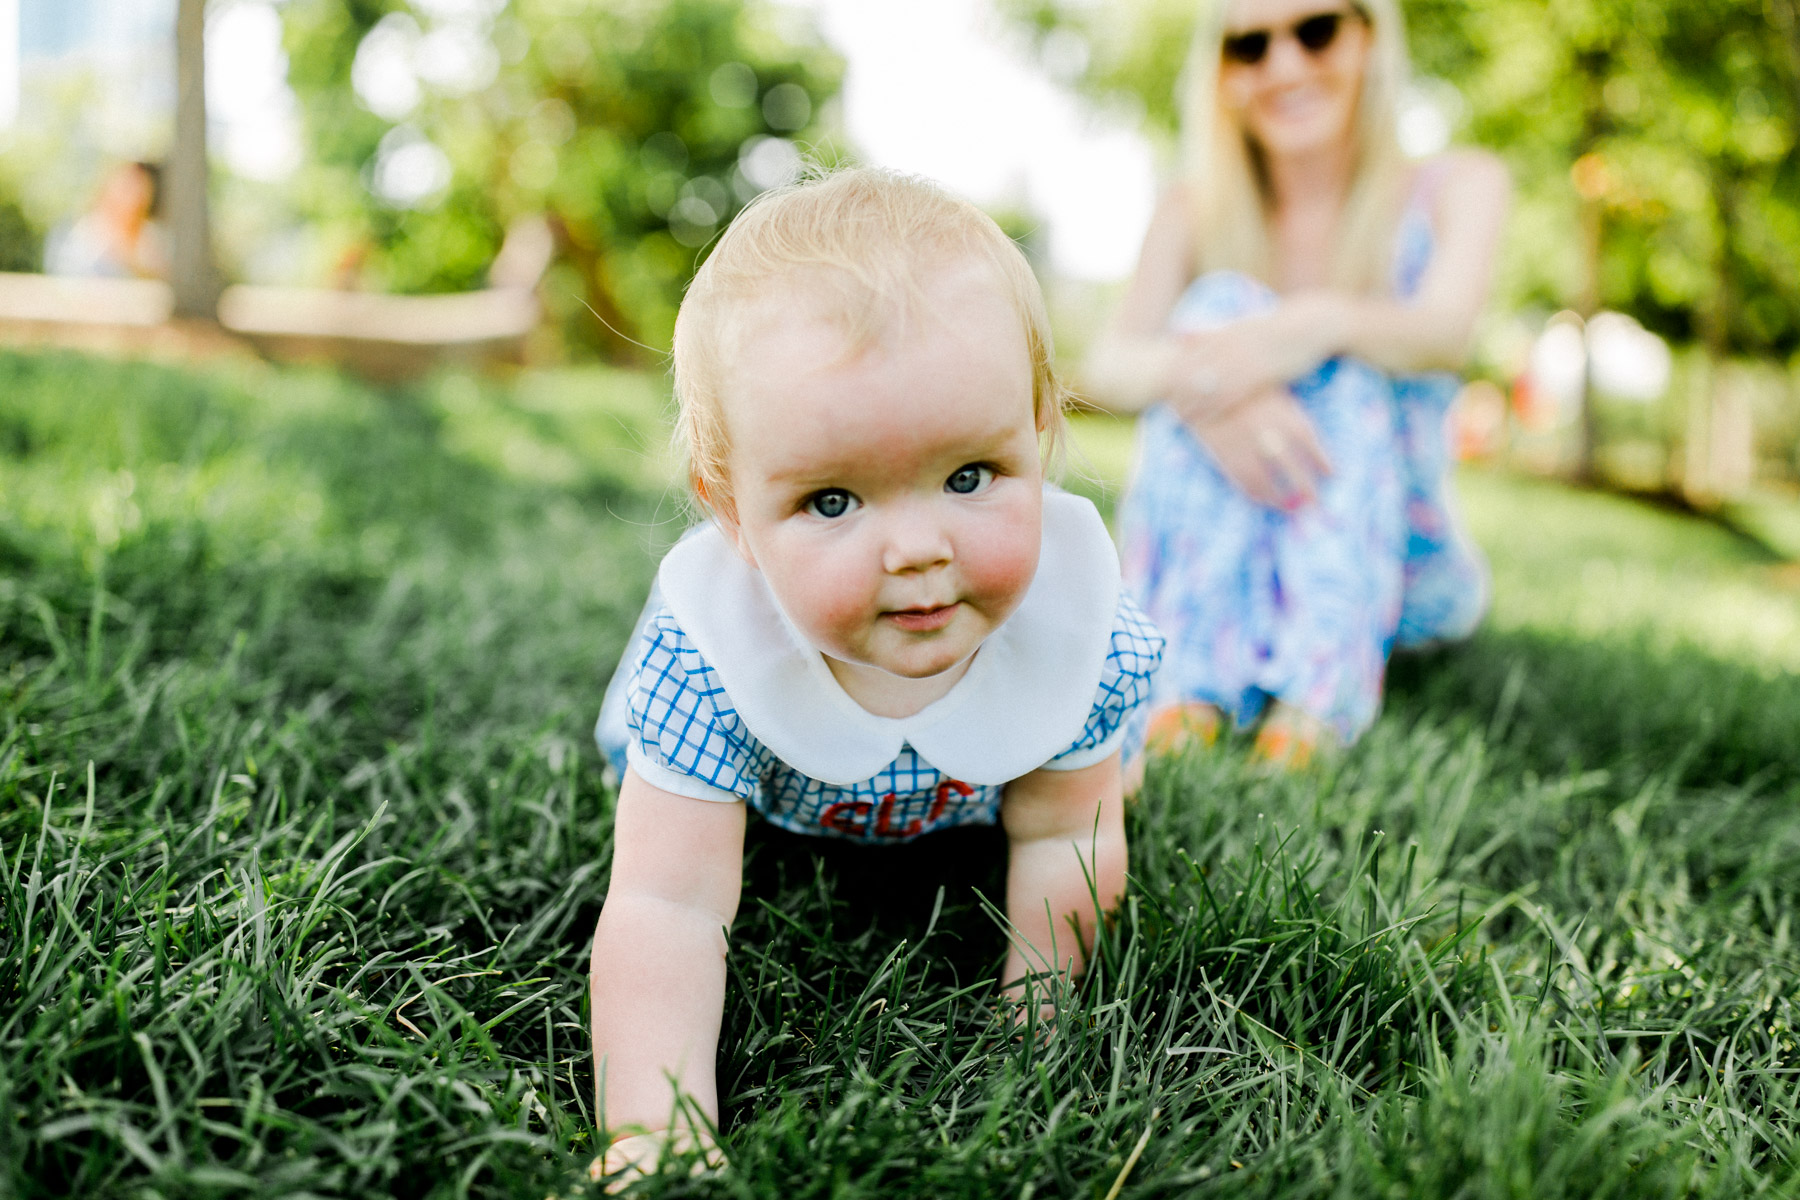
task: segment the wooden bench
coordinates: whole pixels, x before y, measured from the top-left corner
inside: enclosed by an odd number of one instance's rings
[[[171,289],[161,281],[58,277],[0,272],[0,344],[61,346],[103,353],[184,357],[244,351],[245,346],[274,361],[331,363],[383,381],[413,378],[444,366],[523,361],[527,339],[542,319],[535,289],[555,250],[552,235],[542,221],[515,223],[490,273],[490,287],[470,292],[435,295],[396,295],[315,288],[234,285],[223,290],[216,324],[172,319]]]

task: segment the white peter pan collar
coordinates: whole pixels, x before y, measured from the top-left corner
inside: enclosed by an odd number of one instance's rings
[[[1037,572],[1017,611],[981,645],[966,673],[944,697],[908,718],[880,718],[856,704],[833,677],[820,652],[807,644],[777,604],[761,573],[746,563],[719,528],[710,523],[684,539],[663,559],[659,586],[677,622],[712,668],[750,732],[790,767],[822,782],[842,786],[868,780],[891,763],[905,744],[951,778],[974,784],[1001,784],[1034,770],[1068,747],[1085,727],[1107,657],[1121,587],[1118,557],[1103,523],[1090,501],[1047,488],[1043,508],[1043,541]]]

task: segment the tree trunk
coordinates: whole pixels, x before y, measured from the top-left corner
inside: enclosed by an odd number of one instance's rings
[[[177,91],[175,135],[167,172],[169,217],[171,237],[171,282],[175,316],[215,320],[221,285],[213,257],[210,224],[204,57],[205,0],[179,0],[176,29],[177,57]]]
[[[1769,14],[1784,40],[1789,60],[1790,80],[1796,105],[1800,107],[1800,0],[1768,0]]]
[[[1684,489],[1687,498],[1698,507],[1711,507],[1742,496],[1754,482],[1755,448],[1753,414],[1742,373],[1732,370],[1727,360],[1732,350],[1732,327],[1736,304],[1736,281],[1730,240],[1739,218],[1742,196],[1740,179],[1730,166],[1715,167],[1712,184],[1721,233],[1713,264],[1713,293],[1700,315],[1700,339],[1708,361],[1704,387],[1690,389]]]
[[[1591,163],[1592,178],[1575,180],[1580,201],[1579,219],[1583,270],[1577,303],[1584,322],[1592,319],[1602,306],[1602,270],[1608,232],[1607,223],[1606,166],[1598,154],[1611,124],[1604,98],[1604,85],[1610,66],[1610,52],[1596,47],[1577,53],[1575,65],[1583,80],[1583,117],[1576,168]],[[1584,367],[1574,476],[1588,485],[1599,482],[1598,457],[1599,425],[1589,357]]]

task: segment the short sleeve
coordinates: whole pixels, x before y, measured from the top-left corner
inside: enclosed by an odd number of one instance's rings
[[[1114,619],[1110,645],[1092,707],[1081,734],[1070,747],[1045,764],[1044,770],[1078,770],[1101,762],[1122,748],[1135,715],[1148,703],[1154,674],[1161,661],[1164,641],[1155,626],[1130,597],[1122,593]]]
[[[691,798],[726,802],[751,799],[757,788],[754,766],[757,747],[738,716],[712,667],[693,645],[666,608],[645,624],[633,661],[625,701],[627,727],[626,762],[644,781],[664,790]]]

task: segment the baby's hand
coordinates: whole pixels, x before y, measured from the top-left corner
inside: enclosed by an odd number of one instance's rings
[[[588,1176],[595,1181],[606,1180],[605,1189],[609,1194],[619,1192],[641,1178],[655,1173],[664,1155],[692,1151],[698,1142],[690,1131],[659,1130],[626,1136],[615,1141],[589,1165]],[[694,1163],[690,1173],[695,1176],[722,1168],[726,1161],[721,1149],[709,1137],[698,1141],[704,1152]]]
[[[1004,989],[997,1003],[996,1014],[1009,1028],[1015,1040],[1023,1041],[1023,1033],[1029,1026],[1034,1041],[1041,1048],[1047,1047],[1057,1036],[1057,1004],[1044,985],[1033,988],[1028,998],[1024,985],[1021,981]]]

